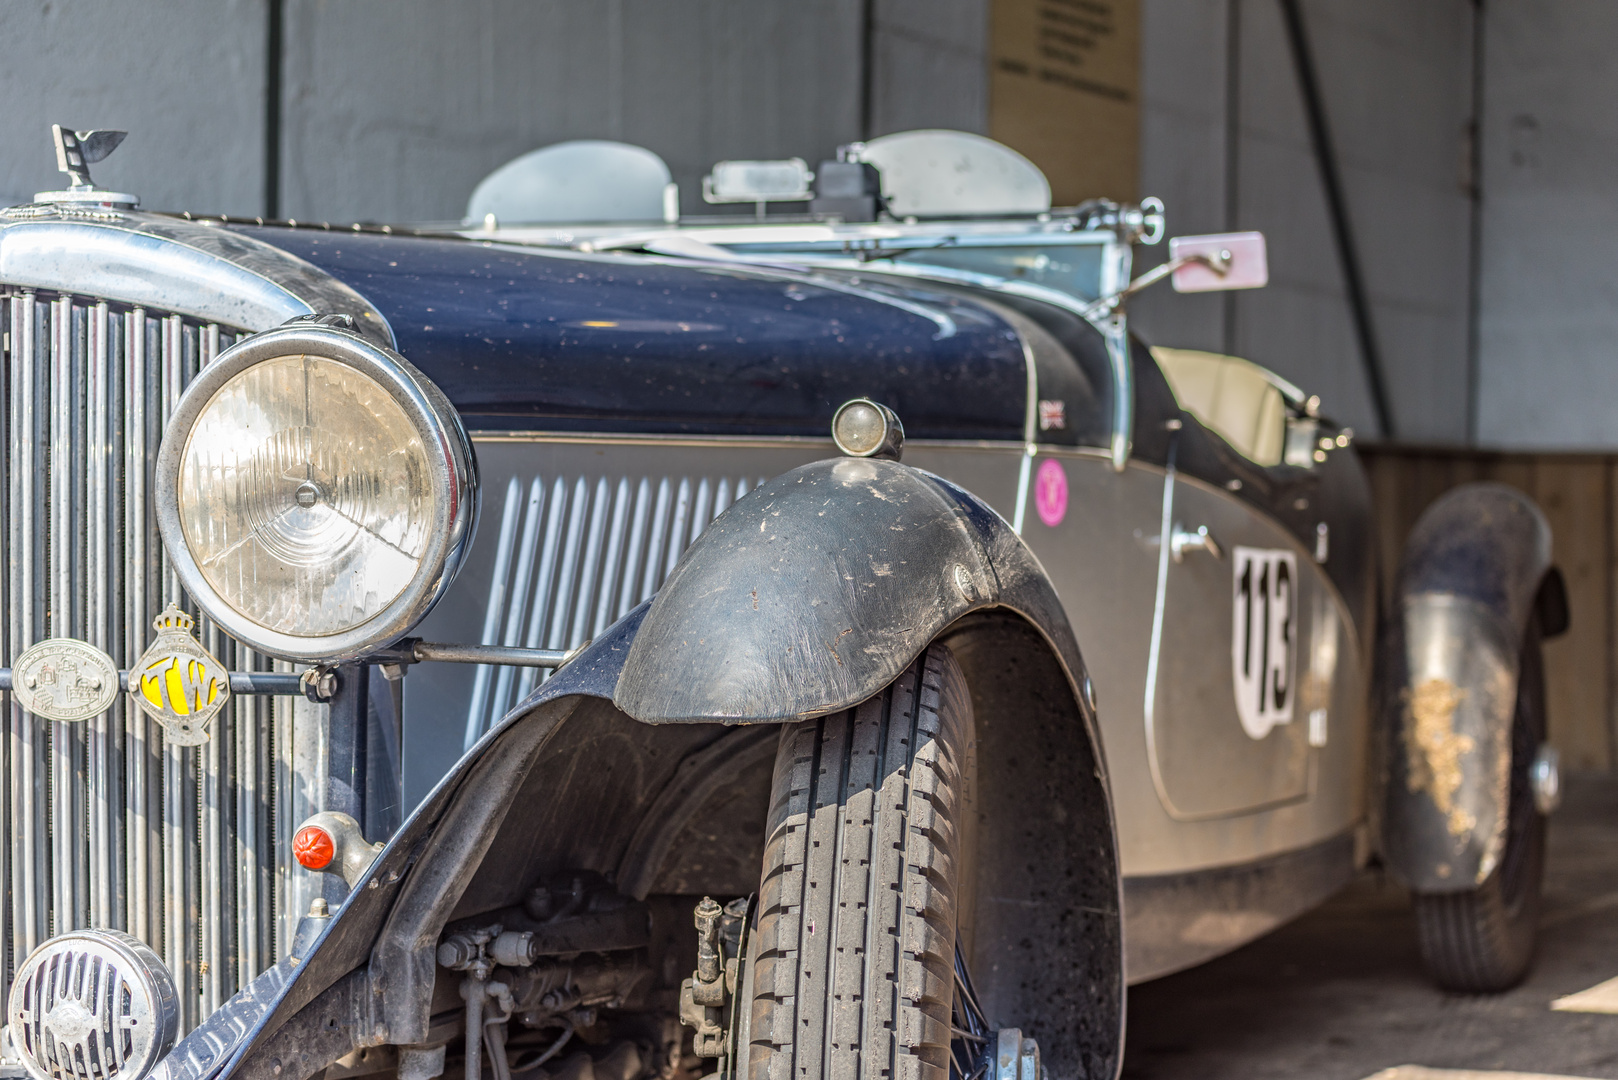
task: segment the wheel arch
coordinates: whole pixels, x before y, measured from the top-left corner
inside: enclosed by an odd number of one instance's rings
[[[1569,622],[1565,583],[1552,561],[1552,533],[1543,514],[1529,496],[1500,483],[1473,483],[1449,491],[1421,515],[1406,542],[1385,637],[1378,697],[1388,735],[1382,846],[1388,868],[1412,890],[1429,893],[1465,892],[1482,884],[1497,864],[1504,848],[1511,746],[1520,654],[1532,620],[1537,618],[1544,638],[1565,631]]]
[[[1060,602],[1037,560],[1003,521],[973,496],[937,477],[887,461],[832,461],[806,466],[752,492],[706,530],[653,601],[632,611],[517,706],[456,764],[402,827],[337,914],[318,953],[262,1011],[233,1058],[252,1069],[276,1029],[357,964],[367,971],[352,1017],[355,1045],[424,1040],[434,995],[433,954],[446,923],[517,902],[537,872],[583,869],[601,873],[628,895],[745,892],[756,887],[759,854],[738,858],[727,839],[753,828],[762,852],[763,805],[754,824],[736,810],[767,789],[780,725],[849,707],[879,692],[934,640],[950,646],[968,679],[979,742],[980,821],[974,975],[992,1018],[1036,1035],[1048,1060],[1072,1064],[1068,1072],[1114,1076],[1121,1062],[1124,1009],[1121,882],[1106,766],[1082,660]],[[763,663],[782,633],[813,641],[820,627],[852,618],[861,630],[842,663]],[[871,589],[850,589],[838,551],[890,552],[895,570]],[[767,544],[738,558],[739,538],[759,535],[792,537],[800,567]],[[760,607],[776,618],[751,621],[753,580],[790,583],[760,590]],[[846,513],[832,513],[831,484],[855,489]]]
[[[1106,765],[1086,669],[1065,611],[1041,565],[1006,522],[974,496],[937,476],[890,461],[842,459],[814,463],[782,475],[735,504],[693,544],[652,602],[629,647],[612,699],[625,714],[653,726],[699,723],[751,724],[793,722],[847,709],[881,692],[935,640],[950,647],[967,678],[975,717],[980,798],[976,932],[970,960],[991,1017],[1039,1033],[1043,1053],[1085,1075],[1111,1075],[1117,1068],[1123,1018],[1121,876]],[[627,867],[620,880],[645,887],[650,875]]]

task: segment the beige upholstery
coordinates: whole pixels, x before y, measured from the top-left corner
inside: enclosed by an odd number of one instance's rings
[[[1217,433],[1237,451],[1260,466],[1275,466],[1282,462],[1286,430],[1285,399],[1261,367],[1242,358],[1200,351],[1154,347],[1151,351],[1181,407],[1195,416],[1203,425]]]

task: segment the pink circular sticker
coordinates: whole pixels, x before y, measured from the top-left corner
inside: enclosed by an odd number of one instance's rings
[[[1041,465],[1036,476],[1034,498],[1037,511],[1042,522],[1051,528],[1059,525],[1065,517],[1068,503],[1068,483],[1063,468],[1056,459],[1047,459]]]

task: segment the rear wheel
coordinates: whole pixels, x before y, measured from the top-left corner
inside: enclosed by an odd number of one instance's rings
[[[1538,617],[1531,621],[1522,650],[1512,735],[1507,834],[1499,865],[1475,890],[1445,894],[1417,894],[1413,899],[1422,958],[1430,977],[1444,989],[1474,993],[1503,991],[1524,978],[1532,958],[1539,912],[1545,845],[1545,818],[1538,812],[1530,784],[1530,767],[1545,736],[1545,693]]]
[[[783,733],[775,769],[762,878],[745,1068],[751,1080],[948,1080],[956,938],[971,815],[971,708],[964,677],[948,649],[934,644],[883,693],[850,711],[790,726]]]

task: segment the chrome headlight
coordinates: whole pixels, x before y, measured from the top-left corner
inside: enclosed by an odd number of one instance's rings
[[[420,621],[449,584],[469,545],[476,519],[475,459],[458,415],[436,386],[400,356],[340,330],[322,326],[290,326],[253,336],[220,354],[188,387],[171,417],[157,460],[156,495],[164,546],[181,581],[203,610],[238,641],[277,657],[313,662],[350,658],[399,638]]]
[[[84,930],[61,935],[42,944],[18,968],[7,1005],[7,1017],[14,1048],[33,1080],[141,1080],[174,1046],[178,1025],[178,999],[171,976],[157,955],[140,940],[116,930]]]

